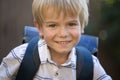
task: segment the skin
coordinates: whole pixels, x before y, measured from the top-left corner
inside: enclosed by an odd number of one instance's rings
[[[35,19],[34,23],[35,25],[38,29],[41,36],[43,36],[43,37],[45,40],[47,44],[51,55],[51,59],[56,62],[57,65],[59,66],[64,63],[65,63],[65,62],[68,58],[69,54],[74,46],[77,44],[80,38],[81,34],[83,31],[82,27],[81,29],[80,19],[79,21],[79,16],[73,16],[75,17],[67,16],[64,17],[63,13],[61,12],[59,16],[57,18],[57,14],[54,14],[54,16],[47,16],[47,14],[44,20],[43,26],[40,26],[36,21]],[[49,14],[51,13],[52,15],[52,12],[49,12]]]

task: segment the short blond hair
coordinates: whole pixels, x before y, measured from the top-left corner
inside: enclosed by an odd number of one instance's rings
[[[62,11],[65,17],[66,16],[69,14],[69,16],[74,16],[78,15],[79,16],[81,25],[83,28],[87,25],[88,21],[89,14],[88,9],[88,2],[90,1],[86,0],[34,0],[32,6],[32,11],[34,19],[35,19],[41,26],[44,21],[45,15],[47,14],[48,16],[47,12],[49,9],[53,10],[53,13],[58,14],[58,17],[61,11]],[[52,16],[51,14],[50,16]]]

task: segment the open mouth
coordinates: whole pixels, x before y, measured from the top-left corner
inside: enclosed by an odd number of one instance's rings
[[[56,41],[56,43],[62,46],[66,46],[72,41]]]

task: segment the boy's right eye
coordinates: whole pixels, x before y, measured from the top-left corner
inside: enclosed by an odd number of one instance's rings
[[[56,28],[56,24],[47,24],[46,26],[50,29],[55,29]]]
[[[48,27],[55,28],[56,26],[56,24],[49,24]]]

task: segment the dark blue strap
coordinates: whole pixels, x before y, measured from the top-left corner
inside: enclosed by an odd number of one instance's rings
[[[24,57],[21,64],[17,75],[16,80],[32,80],[39,68],[40,63],[41,63],[39,58],[38,49],[38,45],[37,45],[39,38],[37,38],[39,37],[35,38],[30,41],[28,46]],[[88,50],[82,47],[76,47],[77,62],[76,71],[77,80],[92,80],[93,76],[93,62],[91,54]]]
[[[82,47],[76,47],[77,63],[76,70],[76,75],[77,73],[76,77],[77,75],[77,80],[93,80],[93,61],[92,56],[90,52],[90,50],[89,52],[86,48]]]
[[[33,76],[34,77],[36,73],[39,68],[40,62],[38,51],[38,43],[37,45],[39,38],[40,37],[36,37],[30,41],[27,48],[23,59],[19,69],[18,72],[17,77],[16,75],[16,80],[33,80]]]

